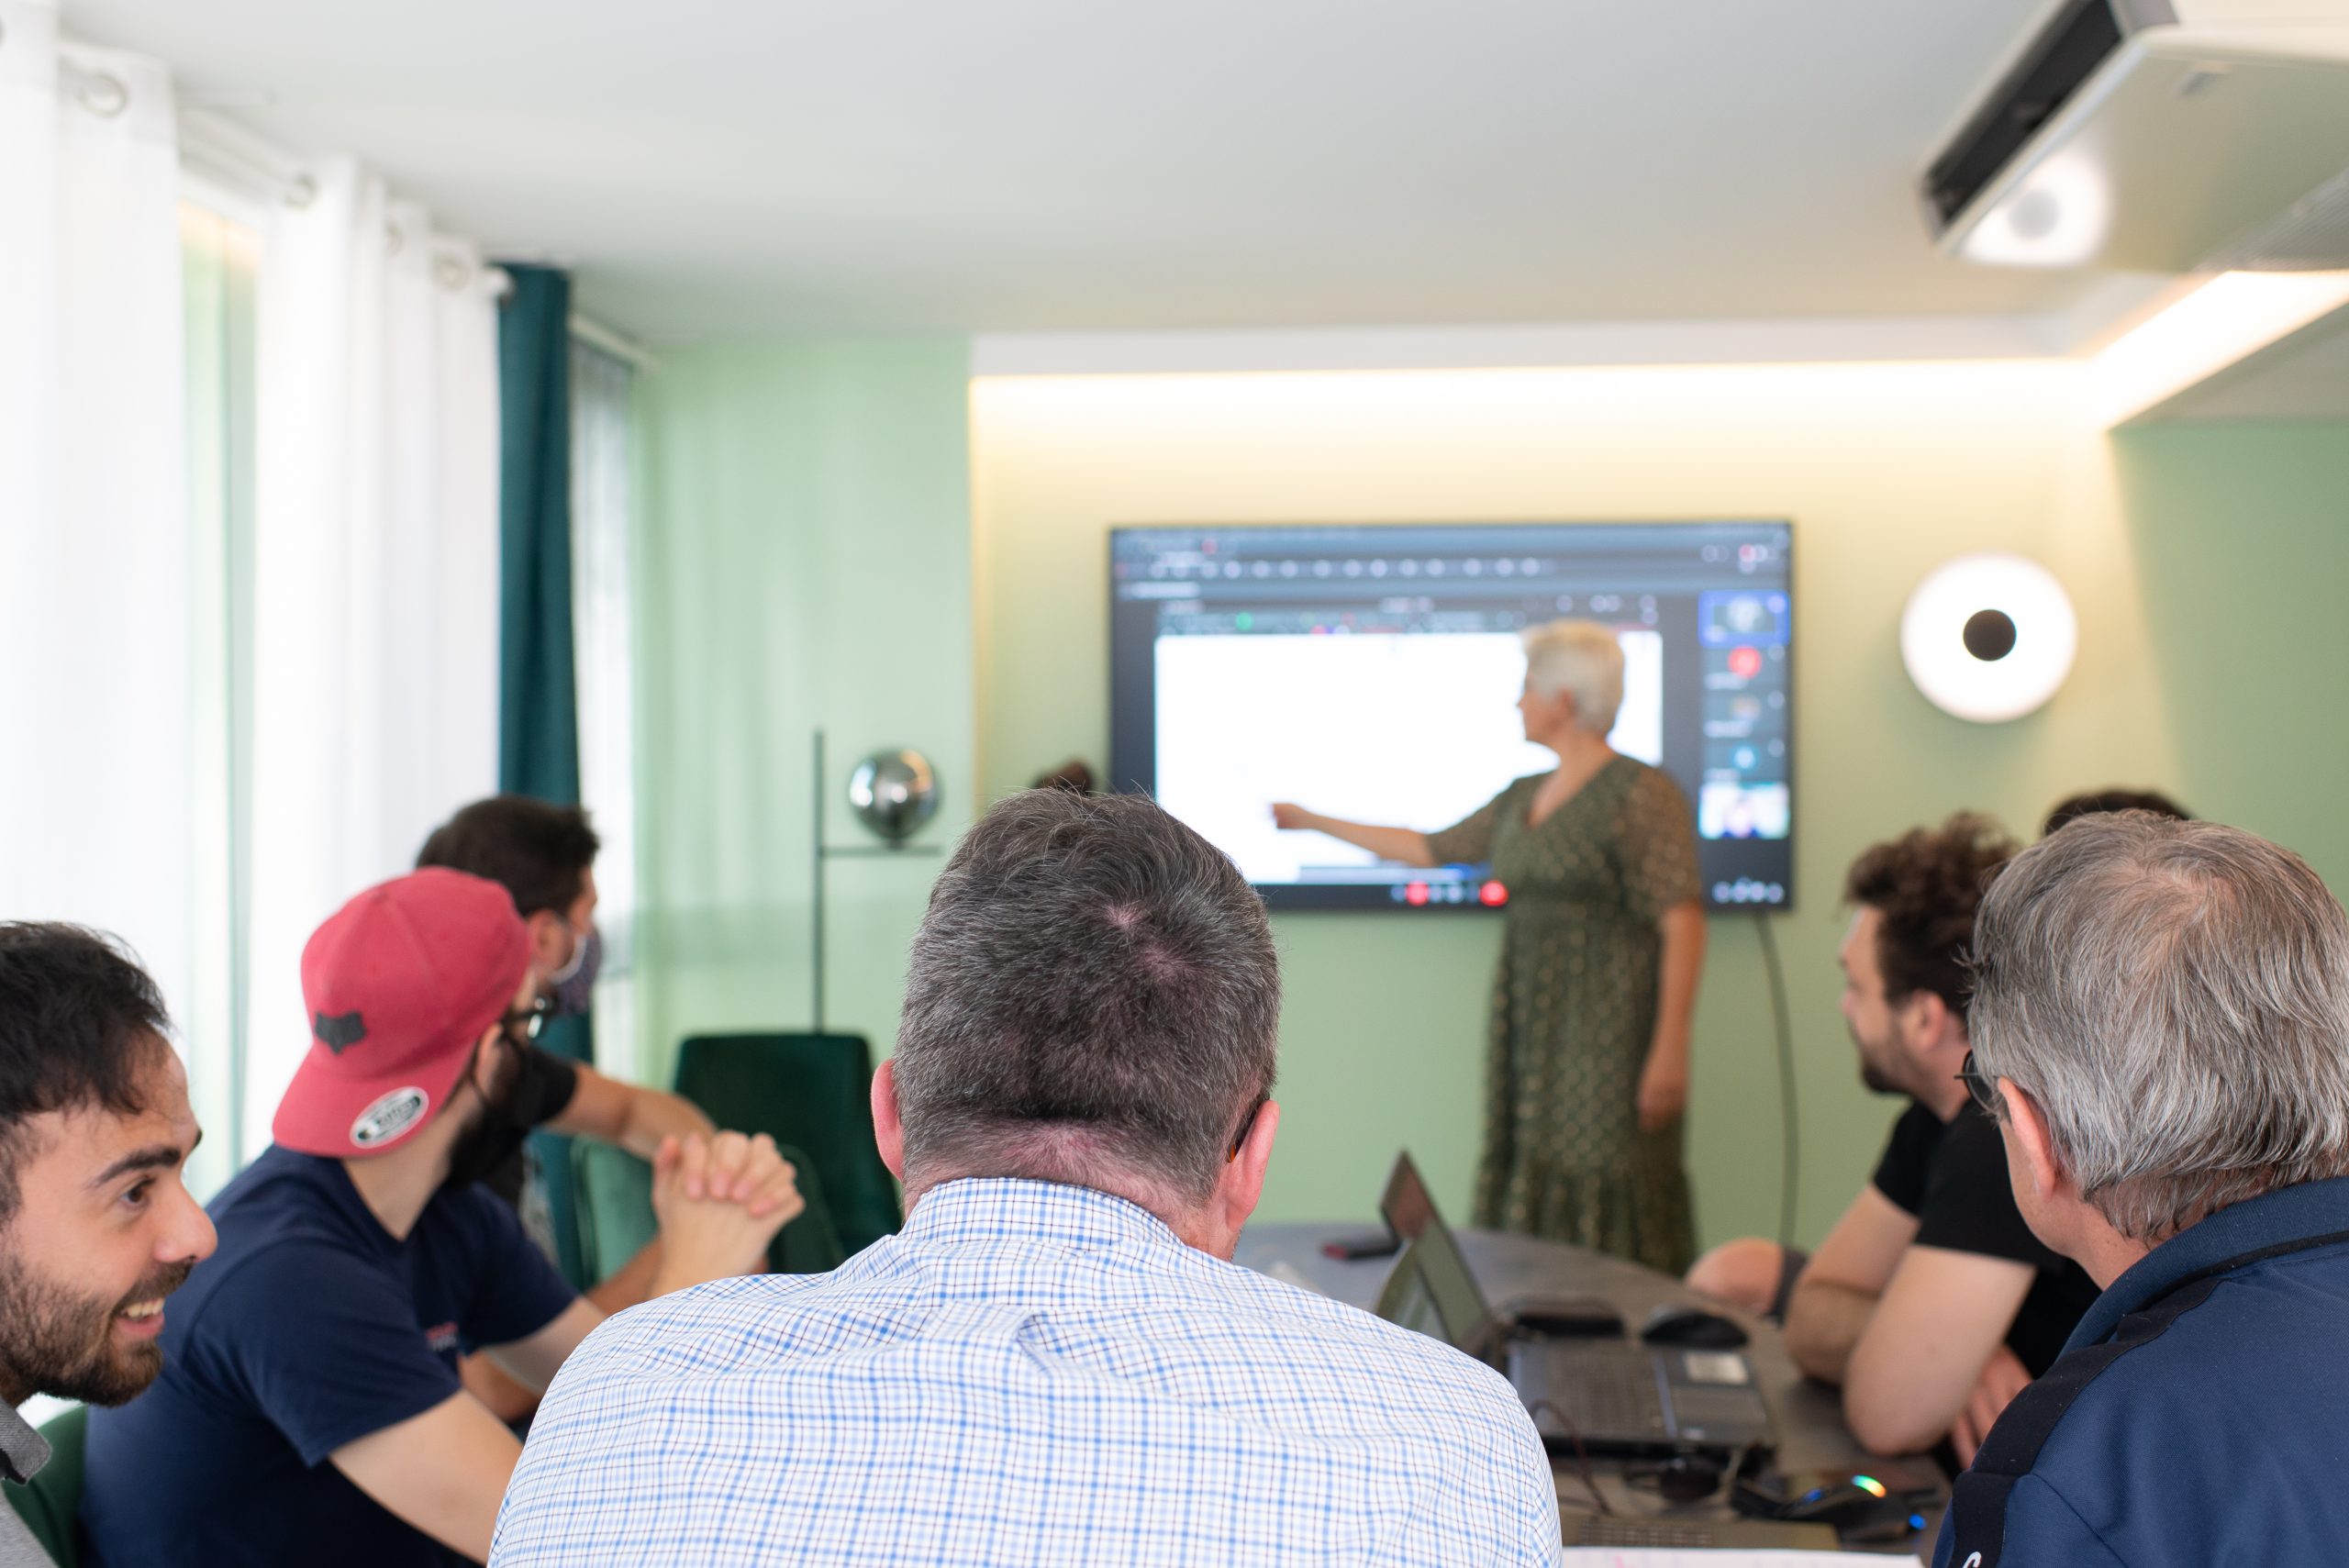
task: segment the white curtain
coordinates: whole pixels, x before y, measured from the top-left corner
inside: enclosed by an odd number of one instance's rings
[[[274,1106],[308,1042],[299,982],[299,952],[315,926],[356,891],[407,868],[432,825],[495,785],[498,630],[496,287],[500,278],[469,244],[435,233],[422,208],[388,199],[383,181],[345,160],[311,166],[314,197],[280,216],[265,242],[259,287],[250,1031],[247,1043],[246,1154],[267,1143]]]
[[[0,918],[65,918],[112,930],[130,943],[161,985],[191,1056],[228,1044],[202,1037],[195,967],[197,805],[193,596],[174,109],[167,73],[153,61],[60,43],[51,0],[0,0],[0,678],[6,691],[0,742]]]

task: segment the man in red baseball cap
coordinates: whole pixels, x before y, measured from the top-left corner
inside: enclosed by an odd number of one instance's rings
[[[98,1562],[417,1564],[486,1559],[497,1508],[521,1445],[461,1384],[458,1357],[480,1347],[521,1382],[540,1388],[605,1314],[573,1292],[504,1204],[475,1179],[511,1149],[516,1069],[539,1018],[529,940],[510,896],[494,882],[433,868],[368,889],[319,928],[303,955],[304,1002],[313,1044],[278,1107],[271,1147],[213,1201],[220,1248],[174,1298],[163,1338],[166,1372],[144,1400],[92,1419],[82,1517]],[[662,1244],[656,1295],[759,1269],[769,1238],[800,1206],[770,1140],[727,1134],[663,1140],[654,1165]]]
[[[601,842],[583,807],[502,793],[461,808],[429,835],[418,854],[417,867],[438,866],[488,878],[511,895],[529,937],[543,1008],[554,1018],[588,1013],[602,950],[595,917],[599,898],[594,869]],[[501,1132],[508,1146],[480,1175],[484,1184],[517,1208],[534,1241],[560,1262],[548,1177],[526,1135],[536,1129],[616,1145],[650,1162],[665,1138],[713,1137],[718,1129],[702,1110],[682,1096],[616,1079],[540,1044],[519,1052],[512,1095],[513,1118]],[[468,1389],[505,1421],[523,1421],[537,1407],[540,1394],[506,1376],[486,1353],[467,1356],[459,1369]],[[660,1248],[656,1239],[584,1292],[606,1313],[616,1313],[646,1299],[660,1273]]]

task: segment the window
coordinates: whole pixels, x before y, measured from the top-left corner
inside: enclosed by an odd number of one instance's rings
[[[195,988],[180,1023],[194,1108],[208,1134],[192,1162],[188,1184],[201,1199],[233,1175],[246,1148],[242,1042],[249,1020],[248,978],[252,762],[251,732],[256,295],[261,239],[255,229],[208,206],[184,201],[181,211],[186,361],[196,757],[196,820],[211,826],[196,843]]]
[[[630,413],[635,371],[628,362],[584,341],[574,340],[572,350],[573,630],[582,798],[603,841],[596,870],[600,901],[596,921],[605,950],[596,1006],[596,1058],[601,1072],[631,1080],[638,1069],[634,983],[636,884],[630,530]]]

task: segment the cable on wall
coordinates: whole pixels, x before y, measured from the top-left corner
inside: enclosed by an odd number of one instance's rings
[[[1776,1036],[1782,1120],[1781,1201],[1777,1240],[1783,1248],[1793,1247],[1799,1169],[1798,1116],[1789,1011],[1783,971],[1770,916],[1758,913],[1754,917],[1765,964]]]

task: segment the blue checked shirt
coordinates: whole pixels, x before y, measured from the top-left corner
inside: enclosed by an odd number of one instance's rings
[[[1140,1207],[1086,1188],[974,1178],[931,1189],[905,1227],[829,1274],[720,1281],[643,1305],[600,1326],[566,1362],[541,1407],[501,1509],[493,1568],[593,1564],[1558,1564],[1563,1554],[1551,1467],[1523,1407],[1500,1375],[1442,1343],[1197,1251]]]

